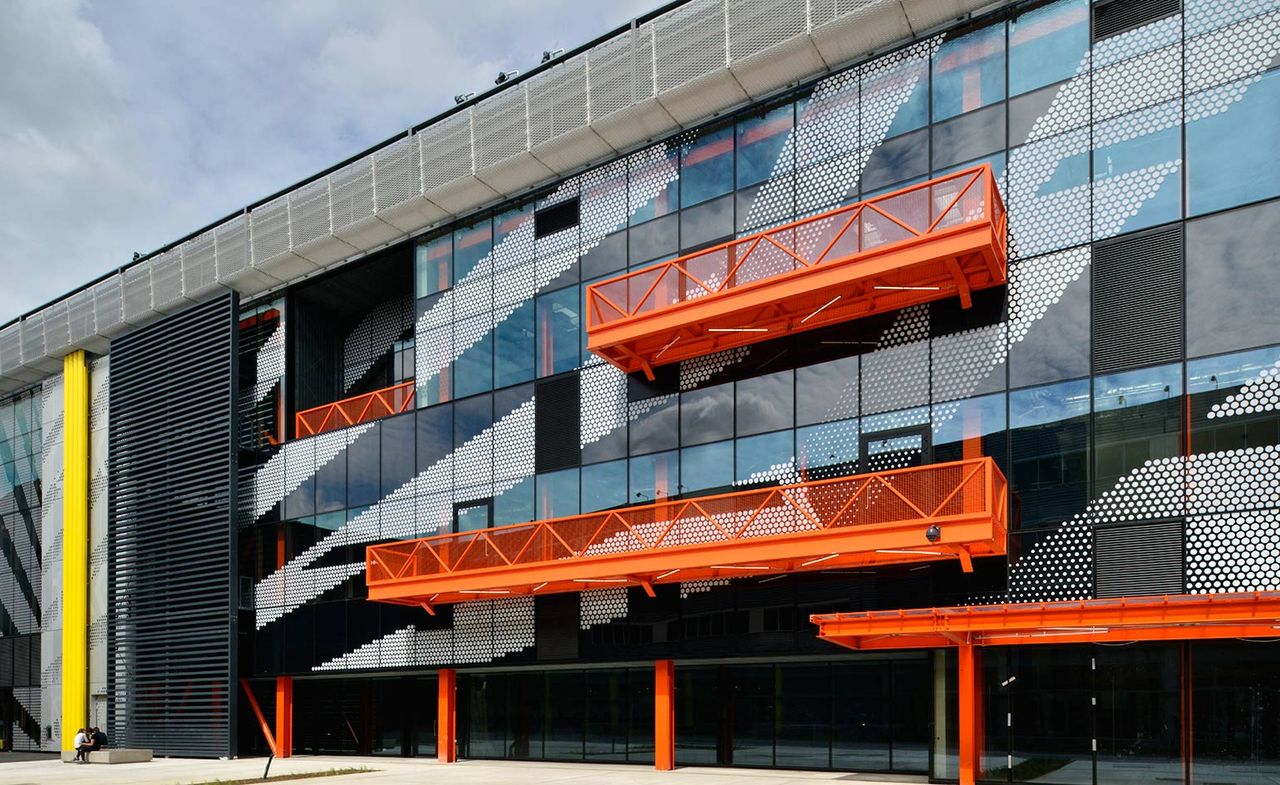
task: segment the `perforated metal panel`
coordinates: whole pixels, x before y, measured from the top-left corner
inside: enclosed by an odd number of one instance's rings
[[[1100,528],[1094,531],[1095,583],[1097,598],[1122,597],[1183,593],[1183,524],[1181,520],[1175,520],[1112,528]]]
[[[255,264],[260,264],[288,251],[291,246],[289,227],[289,206],[287,197],[280,197],[258,208],[251,213],[250,218],[252,245],[252,257]]]
[[[655,49],[654,62],[657,92],[663,92],[683,85],[727,65],[727,21],[722,0],[694,0],[654,20]]]
[[[374,186],[372,160],[366,159],[352,164],[330,175],[333,231],[339,232],[373,216],[375,211],[374,204]]]
[[[293,245],[298,248],[315,240],[329,236],[330,230],[329,182],[327,178],[301,188],[289,194],[289,208]]]
[[[434,126],[430,138],[421,142],[421,150],[424,192],[473,174],[472,113],[469,109],[449,117]]]
[[[587,60],[584,54],[569,59],[555,68],[530,80],[528,88],[530,139],[531,146],[543,144],[586,125],[588,121]]]
[[[1117,240],[1095,244],[1093,254],[1093,278],[1092,347],[1095,372],[1102,373],[1181,359],[1183,352],[1184,337],[1183,302],[1184,294],[1182,233],[1180,225],[1124,237]]]
[[[237,454],[232,440],[236,383],[237,297],[233,292],[209,303],[196,305],[113,342],[111,355],[108,544],[108,693],[113,745],[154,749],[155,754],[221,758],[235,754],[232,728],[236,702],[233,586],[237,577],[233,495]]]
[[[529,146],[526,100],[526,86],[522,84],[476,106],[474,110],[476,122],[475,131],[476,162],[478,168],[494,165],[527,150]]]
[[[374,154],[374,175],[376,199],[376,209],[380,211],[392,208],[420,194],[422,189],[418,146],[419,138],[415,136],[406,138],[381,150]]]

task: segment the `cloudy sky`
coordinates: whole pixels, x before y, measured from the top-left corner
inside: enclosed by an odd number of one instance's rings
[[[656,0],[99,0],[0,0],[0,313],[0,324],[129,261],[134,251],[149,252],[452,106],[454,94],[488,87],[499,70],[533,67],[544,49],[572,48],[658,5]]]

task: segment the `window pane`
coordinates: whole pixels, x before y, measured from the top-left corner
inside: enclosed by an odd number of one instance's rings
[[[584,279],[589,280],[622,270],[627,267],[627,231],[621,231],[605,237],[589,250],[584,248],[585,252],[580,261],[581,272]]]
[[[451,284],[452,250],[452,239],[449,234],[429,241],[418,243],[416,247],[417,293],[419,298],[447,289]]]
[[[859,357],[851,356],[796,369],[795,385],[796,405],[796,421],[799,426],[858,416],[858,389]]]
[[[1187,355],[1198,356],[1280,342],[1280,309],[1275,308],[1274,293],[1280,290],[1280,227],[1280,203],[1268,203],[1187,222],[1186,303]]]
[[[679,467],[677,452],[671,451],[632,458],[629,463],[630,489],[629,502],[633,504],[669,497],[677,483]]]
[[[545,519],[577,515],[579,511],[579,480],[578,469],[574,468],[538,475],[536,485],[536,513],[539,519]]]
[[[461,282],[489,252],[492,246],[492,234],[489,219],[485,218],[477,223],[454,232],[454,280]]]
[[[1090,280],[1087,268],[1073,252],[1073,257],[1063,258],[1056,256],[1042,257],[1016,262],[1010,267],[1010,282],[1022,289],[1025,283],[1056,277],[1064,267],[1075,275],[1074,280],[1066,281],[1058,301],[1049,305],[1041,318],[1031,322],[1019,340],[1012,342],[1009,349],[1010,386],[1017,387],[1085,376],[1090,373]]]
[[[1184,764],[1181,738],[1184,726],[1181,707],[1182,673],[1179,648],[1175,645],[1140,644],[1126,647],[1099,646],[1096,650],[1097,740],[1096,781],[1122,785],[1184,781]],[[1203,774],[1198,758],[1202,752],[1197,744],[1194,750],[1195,760],[1191,771]],[[1201,676],[1197,664],[1191,672],[1193,679]],[[1225,773],[1220,780],[1241,782]],[[1201,698],[1197,691],[1191,705]],[[1204,779],[1219,780],[1216,776]]]
[[[1095,239],[1172,221],[1181,217],[1181,179],[1178,173],[1181,156],[1182,135],[1180,102],[1172,102],[1097,124],[1094,131],[1093,202]],[[1139,201],[1140,207],[1133,215],[1134,187],[1125,181],[1111,181],[1123,177],[1142,182],[1150,195]],[[1150,133],[1139,133],[1136,129],[1157,129]]]
[[[730,701],[730,711],[733,745],[732,764],[739,765],[773,766],[774,762],[775,671],[773,665],[755,665],[751,666],[727,666],[733,680]]]
[[[736,410],[737,432],[739,436],[793,426],[794,396],[794,385],[792,372],[790,370],[739,381],[736,387]]]
[[[377,422],[371,429],[360,436],[346,450],[347,465],[347,506],[356,507],[377,503],[380,493],[380,439],[383,422]]]
[[[773,174],[781,175],[792,170],[792,164],[786,143],[793,126],[793,105],[788,103],[760,115],[740,120],[737,125],[737,187],[742,187],[766,180]],[[787,160],[779,159],[787,151]]]
[[[1089,496],[1087,463],[1090,384],[1088,378],[1055,385],[1011,392],[1009,398],[1010,433],[1012,448],[1010,482],[1021,503],[1021,527],[1029,528],[1044,524],[1058,525],[1084,510]]]
[[[584,466],[581,470],[582,500],[582,512],[590,512],[622,506],[628,504],[627,483],[627,463],[624,459],[611,462]]]
[[[486,319],[474,320],[469,324],[461,323],[457,326],[458,334],[484,331],[475,342],[463,350],[454,363],[454,392],[457,397],[464,397],[478,393],[489,391],[492,387],[493,361],[493,335],[491,331],[483,330],[482,324]]]
[[[717,443],[685,448],[681,452],[681,478],[680,493],[685,494],[703,492],[713,489],[721,489],[731,485],[733,481],[733,441]]]
[[[347,480],[347,465],[348,451],[340,451],[331,459],[316,470],[315,479],[315,512],[322,513],[346,508]],[[372,437],[372,443],[377,446],[377,433],[367,433],[360,436],[361,440]],[[375,452],[373,469],[374,477],[377,477],[377,456]]]
[[[788,430],[768,434],[738,439],[736,443],[735,475],[738,482],[751,483],[775,481],[781,476],[780,472],[787,471],[790,467],[794,452],[793,432]]]
[[[454,444],[456,448],[460,448],[477,436],[485,429],[492,425],[492,403],[491,396],[485,395],[454,403]]]
[[[1280,126],[1280,71],[1272,70],[1251,84],[1247,81],[1223,86],[1188,97],[1186,134],[1187,158],[1188,214],[1199,214],[1280,195],[1280,147],[1275,130]]]
[[[1191,708],[1192,746],[1195,764],[1192,768],[1193,785],[1207,785],[1221,783],[1255,783],[1280,778],[1280,714],[1273,708],[1280,704],[1280,669],[1276,669],[1276,653],[1272,645],[1233,641],[1225,642],[1198,642],[1191,644],[1193,673]]]
[[[495,215],[493,221],[493,247],[499,247],[503,241],[523,224],[532,220],[534,209],[534,204],[530,203]]]
[[[538,376],[545,376],[572,370],[579,365],[579,295],[577,285],[537,297],[538,345]]]
[[[890,769],[891,717],[892,696],[890,684],[891,666],[890,661],[848,662],[832,662],[832,701],[838,709],[834,714],[834,723],[832,729],[832,763],[836,768],[866,771],[886,771]]]
[[[1172,457],[1180,454],[1182,374],[1182,364],[1176,363],[1157,367],[1096,377],[1094,381],[1095,497],[1113,488],[1119,479],[1153,459]]]
[[[776,766],[787,768],[828,768],[830,764],[831,685],[830,667],[826,664],[806,665],[779,665],[777,675],[776,740]]]
[[[1262,403],[1257,393],[1259,381],[1270,380],[1280,367],[1280,347],[1262,349],[1187,362],[1187,381],[1190,398],[1191,454],[1198,454],[1262,447],[1280,443],[1280,420],[1275,405]],[[1246,384],[1255,391],[1254,396],[1242,390]]]
[[[495,327],[495,387],[502,387],[530,380],[534,377],[535,353],[534,319],[535,305],[533,301],[525,301]]]
[[[1006,425],[1005,394],[1000,393],[981,397],[937,404],[932,407],[932,440],[935,462],[956,461],[969,457],[985,456],[992,457],[1004,468],[1006,451],[1005,445]]]
[[[1000,101],[1005,97],[1005,64],[1004,60],[1005,32],[1003,24],[996,24],[945,42],[941,45],[933,63],[933,116],[935,122]]]
[[[873,150],[861,178],[861,187],[864,197],[886,186],[927,174],[929,165],[929,131],[922,130],[886,142]]]
[[[859,144],[863,147],[873,146],[884,140],[925,126],[929,121],[929,64],[926,49],[918,56],[906,58],[888,68],[876,63],[868,67],[861,80],[862,107],[883,106],[898,108],[886,118],[882,112],[862,112]]]
[[[493,498],[493,526],[501,526],[534,520],[534,483],[533,478],[525,478]]]
[[[389,417],[381,421],[381,495],[385,497],[409,481],[416,474],[415,457],[415,420],[413,415]]]
[[[488,499],[480,502],[459,503],[455,508],[455,531],[462,532],[490,528],[492,524],[490,517],[490,508]]]
[[[678,248],[678,236],[679,228],[677,215],[669,215],[630,229],[630,242],[629,257],[632,265],[644,264],[663,256],[674,255]]]
[[[733,190],[733,166],[734,130],[731,125],[720,129],[700,134],[697,140],[684,146],[681,152],[681,207],[690,206]]]
[[[966,114],[933,126],[932,132],[933,170],[939,170],[990,154],[1005,147],[1005,111],[1003,103],[982,110]]]
[[[1037,762],[1047,770],[1028,776],[1004,766],[984,772],[984,779],[1004,779],[1012,775],[1012,780],[1065,785],[1091,785],[1093,711],[1091,691],[1092,650],[1082,646],[1016,646],[998,653],[1009,658],[1011,678],[984,685],[986,693],[1002,694],[1009,704],[1009,731],[1013,761],[1026,761],[1027,768]],[[1124,780],[1100,777],[1098,782],[1119,783]]]
[[[682,393],[680,418],[681,444],[691,445],[732,438],[734,425],[734,390],[732,382]]]
[[[802,475],[807,479],[819,479],[856,474],[858,470],[859,448],[859,425],[856,419],[796,429],[797,463]]]
[[[416,465],[419,472],[426,470],[447,456],[453,449],[453,414],[451,406],[441,406],[417,411],[416,416],[417,434],[416,443]]]
[[[651,149],[632,155],[629,159],[629,193],[630,225],[636,225],[674,212],[678,209],[679,187],[678,148],[665,146],[657,149]]]
[[[676,396],[670,395],[633,403],[632,408],[638,412],[630,424],[630,451],[632,455],[675,448],[678,443],[678,409]]]
[[[1017,95],[1073,76],[1089,46],[1088,0],[1061,0],[1021,15],[1011,22],[1009,63],[1010,95]]]
[[[680,247],[686,250],[705,246],[714,242],[721,242],[732,238],[734,234],[734,196],[726,196],[707,203],[681,211],[680,218]]]

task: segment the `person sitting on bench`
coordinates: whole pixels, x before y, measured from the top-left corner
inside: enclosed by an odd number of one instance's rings
[[[87,754],[92,748],[89,738],[84,728],[79,728],[73,742],[76,750],[75,761],[79,763],[88,763]]]
[[[106,748],[108,743],[108,739],[105,733],[99,727],[94,727],[91,732],[90,737],[92,742],[91,747],[91,751],[97,751]]]

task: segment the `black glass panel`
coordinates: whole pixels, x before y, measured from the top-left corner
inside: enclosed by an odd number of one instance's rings
[[[832,664],[832,764],[834,768],[870,771],[886,771],[890,769],[891,723],[891,674],[889,661],[873,662],[841,662]]]
[[[1126,647],[1097,647],[1097,782],[1120,785],[1183,781],[1180,649],[1177,645],[1137,644]]]
[[[1278,651],[1275,643],[1218,642],[1191,644],[1192,692],[1192,785],[1255,785],[1280,778],[1280,670],[1276,666]]]

